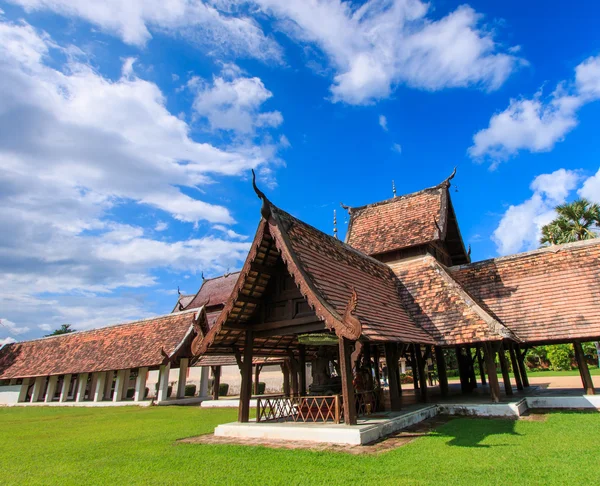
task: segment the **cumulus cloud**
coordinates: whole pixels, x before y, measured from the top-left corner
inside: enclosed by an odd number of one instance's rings
[[[491,32],[481,25],[482,16],[465,4],[439,20],[432,20],[429,15],[432,9],[430,4],[415,0],[372,0],[360,5],[349,1],[331,0],[254,0],[256,4],[267,14],[279,21],[278,27],[298,42],[316,44],[328,58],[335,71],[331,92],[333,101],[341,101],[352,104],[364,104],[389,96],[398,83],[421,89],[437,90],[449,87],[477,86],[490,90],[497,89],[522,61],[510,53],[501,51]]]
[[[188,124],[167,111],[165,98],[158,86],[136,76],[134,59],[124,60],[123,76],[115,80],[107,79],[85,62],[68,56],[63,65],[55,52],[64,53],[70,48],[57,45],[49,36],[25,23],[0,22],[0,228],[0,282],[0,309],[6,310],[16,329],[37,328],[41,324],[55,326],[69,321],[77,328],[104,325],[149,314],[145,305],[133,298],[119,298],[114,294],[122,289],[137,289],[157,284],[155,273],[160,268],[193,273],[202,270],[216,273],[240,264],[249,246],[237,238],[206,236],[180,241],[156,241],[141,227],[112,221],[112,212],[122,204],[143,212],[150,207],[182,222],[232,225],[234,219],[226,207],[197,199],[198,189],[218,176],[239,176],[254,167],[273,178],[269,164],[277,159],[275,146],[239,142],[234,149],[193,141]],[[159,222],[154,230],[167,229]]]
[[[79,18],[99,27],[104,31],[117,36],[122,39],[125,43],[142,47],[152,38],[152,32],[159,32],[183,38],[202,47],[209,47],[208,52],[216,55],[227,54],[252,57],[263,60],[281,60],[281,49],[275,41],[265,35],[257,22],[253,19],[239,12],[235,15],[231,15],[231,5],[226,13],[216,8],[217,2],[206,2],[191,0],[171,0],[167,2],[158,0],[87,0],[7,0],[12,3],[20,5],[27,11],[49,10],[68,17]]]
[[[384,131],[388,131],[387,122],[387,118],[383,115],[379,115],[379,124]]]
[[[556,215],[554,207],[565,202],[581,180],[578,171],[560,169],[552,173],[539,175],[535,178],[530,185],[533,195],[525,201],[517,205],[511,205],[503,215],[498,226],[492,235],[492,239],[496,245],[499,254],[504,255],[538,248],[541,235],[541,228],[554,219]],[[589,180],[584,181],[584,188]]]
[[[7,332],[12,335],[18,335],[26,333],[30,330],[28,327],[22,327],[7,319],[0,319],[0,327],[2,332]]]
[[[402,153],[402,149],[401,145],[397,143],[393,143],[391,149],[394,152],[398,154],[400,154]]]
[[[600,204],[600,168],[596,174],[586,179],[583,185],[578,191],[578,195],[591,201]]]
[[[569,83],[564,82],[559,84],[549,97],[544,98],[541,89],[532,99],[523,98],[510,100],[508,108],[492,116],[488,127],[476,133],[473,139],[473,144],[467,151],[472,158],[481,160],[489,159],[493,166],[523,150],[534,152],[542,152],[551,150],[557,142],[562,141],[568,132],[577,126],[577,112],[584,105],[600,98],[600,56],[589,58],[575,68],[575,80]]]

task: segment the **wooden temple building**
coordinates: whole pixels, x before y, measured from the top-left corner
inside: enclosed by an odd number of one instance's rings
[[[357,417],[384,409],[399,410],[403,405],[399,366],[401,357],[412,366],[416,394],[422,402],[430,399],[428,377],[433,369],[439,382],[439,394],[449,394],[446,363],[449,352],[457,357],[462,393],[469,393],[477,386],[476,367],[494,402],[514,393],[509,370],[513,369],[515,386],[519,391],[529,386],[525,362],[526,351],[534,345],[572,342],[586,395],[595,393],[580,342],[600,340],[600,239],[559,245],[510,256],[472,263],[462,240],[449,191],[453,175],[440,184],[421,191],[361,207],[348,207],[349,225],[345,242],[322,232],[277,207],[253,184],[262,203],[261,219],[241,271],[205,281],[197,294],[180,296],[172,314],[137,323],[4,346],[0,352],[0,380],[43,380],[64,383],[66,375],[174,366],[180,363],[210,367],[218,385],[220,365],[236,363],[242,372],[238,421],[249,422],[252,393],[258,380],[256,371],[261,363],[280,363],[285,376],[282,395],[259,397],[257,403],[256,422],[292,420],[356,424]],[[387,365],[389,387],[384,391],[380,385],[379,363]]]

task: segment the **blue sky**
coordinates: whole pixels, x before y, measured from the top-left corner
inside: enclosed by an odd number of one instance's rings
[[[521,2],[384,0],[367,2],[254,0],[250,2],[174,0],[166,7],[159,1],[0,0],[0,343],[37,337],[65,322],[84,330],[171,311],[178,287],[191,294],[201,285],[201,272],[208,278],[240,267],[259,219],[259,203],[250,186],[250,168],[257,169],[260,184],[276,204],[324,231],[332,232],[332,211],[337,208],[340,234],[345,234],[346,218],[338,203],[356,206],[390,198],[393,179],[399,195],[437,184],[458,167],[452,195],[463,237],[477,260],[536,248],[539,228],[552,218],[554,205],[583,196],[600,202],[600,145],[597,138],[600,109],[600,6],[591,1],[576,8],[564,2]]]

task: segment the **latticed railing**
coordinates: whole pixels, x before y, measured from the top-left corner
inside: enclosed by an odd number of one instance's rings
[[[383,409],[383,397],[380,389],[361,392],[355,392],[356,410],[358,416],[365,415],[369,415],[372,413],[380,411]]]
[[[341,410],[342,398],[339,394],[332,396],[318,396],[288,397],[280,396],[262,397],[257,399],[257,422],[275,421],[286,422],[284,421],[305,422],[321,422],[332,421],[339,424],[342,414]]]

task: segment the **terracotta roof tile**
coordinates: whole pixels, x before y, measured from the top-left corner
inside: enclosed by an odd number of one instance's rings
[[[430,333],[436,340],[439,345],[452,345],[509,338],[515,339],[514,335],[480,307],[448,273],[446,268],[432,256],[428,255],[392,264],[391,267],[402,283],[400,294],[404,304],[415,321]]]
[[[4,346],[0,351],[0,379],[16,378],[106,371],[142,367],[153,367],[162,364],[165,359],[162,349],[170,356],[184,340],[191,330],[197,311],[188,311],[119,325],[16,343]]]
[[[188,304],[192,301],[195,296],[195,294],[185,295],[186,294],[182,294],[178,296],[178,298],[177,302],[172,311],[172,313],[177,312],[179,312],[187,307]]]
[[[204,280],[198,292],[184,309],[189,309],[198,308],[205,304],[207,308],[219,305],[224,305],[231,293],[234,287],[240,272],[238,271],[214,278]]]
[[[415,193],[397,197],[377,203],[361,207],[350,209],[350,220],[346,240],[348,244],[366,254],[371,255],[379,254],[412,246],[424,244],[438,240],[440,236],[435,221],[440,225],[442,224],[442,202],[445,186],[441,185]]]
[[[556,246],[521,254],[489,260],[464,266],[450,268],[451,275],[494,316],[518,335],[522,340],[530,342],[551,341],[567,341],[579,338],[591,339],[600,337],[600,239]]]

